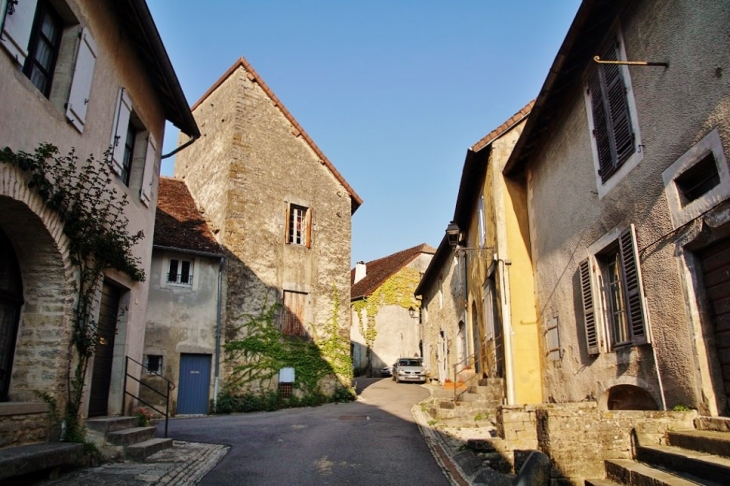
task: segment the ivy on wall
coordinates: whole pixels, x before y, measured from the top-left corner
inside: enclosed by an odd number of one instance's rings
[[[413,294],[420,281],[421,276],[419,271],[413,268],[405,267],[388,279],[369,296],[351,304],[358,318],[358,326],[360,333],[365,340],[367,366],[371,369],[371,361],[372,349],[377,338],[376,319],[379,309],[383,306],[389,306],[396,305],[405,309],[414,308],[420,308],[421,302]]]
[[[343,391],[351,396],[352,366],[349,351],[349,340],[344,337],[340,325],[339,317],[341,304],[337,288],[333,284],[332,309],[324,325],[318,331],[317,326],[312,325],[313,333],[312,340],[297,336],[285,335],[276,324],[282,307],[280,303],[264,304],[258,315],[243,315],[244,323],[235,330],[242,338],[231,340],[224,345],[227,358],[232,364],[231,371],[224,393],[228,396],[243,393],[252,386],[271,387],[273,380],[282,368],[292,368],[296,371],[294,387],[302,392],[304,396],[324,397],[320,383],[323,378],[333,375],[337,377],[339,384],[335,393],[335,397],[341,397]]]
[[[130,236],[124,208],[129,204],[125,193],[120,194],[112,184],[113,177],[107,162],[96,160],[92,154],[82,163],[73,149],[63,157],[54,145],[45,143],[38,146],[34,153],[14,152],[7,147],[0,152],[0,161],[16,167],[27,174],[27,186],[40,196],[48,208],[54,211],[63,223],[63,231],[69,241],[69,254],[71,262],[76,268],[75,293],[70,344],[76,356],[68,360],[67,381],[69,385],[64,417],[66,424],[66,440],[83,441],[84,437],[80,416],[85,379],[90,359],[93,355],[98,337],[97,332],[96,312],[101,284],[106,270],[113,269],[125,273],[134,281],[143,281],[145,276],[140,259],[133,256],[132,249],[144,236],[142,231]]]

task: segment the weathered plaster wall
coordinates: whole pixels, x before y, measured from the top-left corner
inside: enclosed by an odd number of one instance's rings
[[[653,346],[658,358],[668,406],[681,404],[703,407],[702,384],[697,372],[694,339],[683,296],[688,283],[677,270],[685,264],[675,256],[673,229],[662,180],[662,172],[714,127],[718,126],[727,154],[730,147],[730,126],[727,122],[730,111],[730,80],[721,70],[730,62],[727,41],[717,42],[718,33],[725,32],[730,14],[725,6],[715,2],[678,1],[669,3],[640,2],[621,23],[628,59],[669,60],[669,69],[631,69],[631,78],[641,131],[643,160],[602,198],[598,197],[586,110],[582,94],[573,99],[547,145],[528,170],[528,179],[533,258],[536,263],[538,305],[543,314],[558,315],[563,359],[546,364],[545,394],[560,402],[599,396],[602,391],[618,384],[633,384],[648,389],[660,404],[659,386],[650,346],[640,346],[588,357],[582,323],[583,314],[577,270],[579,262],[588,256],[587,247],[614,228],[635,224],[649,314],[655,340]],[[659,244],[652,243],[662,238],[668,238]]]
[[[53,143],[64,155],[73,147],[81,160],[93,154],[98,161],[111,143],[116,103],[119,87],[126,87],[139,118],[158,142],[158,152],[164,133],[164,115],[152,86],[140,65],[137,55],[107,2],[67,0],[69,11],[78,23],[64,35],[64,39],[71,39],[82,26],[88,28],[97,45],[98,51],[90,93],[86,124],[82,135],[66,121],[64,113],[70,81],[70,73],[64,81],[64,73],[71,70],[74,58],[60,59],[51,99],[46,99],[21,72],[4,49],[0,47],[0,104],[4,118],[12,121],[4,125],[0,137],[0,146],[32,152],[40,142]],[[12,386],[18,388],[18,397],[29,398],[19,390],[35,388],[48,389],[50,381],[56,381],[55,389],[60,390],[66,384],[58,381],[66,365],[52,366],[49,360],[58,360],[66,356],[69,312],[69,282],[51,283],[39,298],[28,293],[19,330],[18,365]],[[141,359],[144,336],[144,320],[147,304],[147,282],[134,283],[124,275],[110,271],[106,276],[129,291],[124,298],[128,307],[117,337],[110,398],[110,413],[118,413],[120,407],[124,354]],[[129,202],[125,212],[129,220],[129,233],[142,231],[148,236],[133,249],[133,255],[140,259],[142,269],[148,274],[158,180],[154,177],[151,207],[141,204],[138,187],[128,188],[115,178],[113,184],[119,192],[127,194]],[[28,199],[17,194],[18,186],[24,184],[24,175],[7,168],[2,168],[4,184],[2,194],[10,197],[0,201],[0,213],[6,213],[17,198],[33,212],[40,214],[48,232],[57,239],[61,228],[49,222],[48,210],[29,205]],[[24,235],[17,225],[7,226],[3,223],[3,228],[19,251],[25,255],[32,247],[44,252],[57,251],[64,255],[65,249],[39,248],[40,242],[47,238],[42,227],[34,235]],[[37,354],[41,352],[49,370],[37,367],[32,372],[24,371],[21,362],[35,354],[34,363],[38,364],[41,359]],[[24,273],[26,289],[37,288],[31,281],[41,276]],[[40,309],[54,315],[39,322],[35,316]],[[63,45],[65,51],[75,52],[75,40]],[[152,173],[159,174],[159,157]],[[43,258],[63,258],[46,253]],[[54,310],[43,302],[53,301]],[[37,237],[38,241],[27,244]]]
[[[153,251],[152,269],[150,275],[150,290],[144,355],[163,355],[163,369],[161,374],[178,386],[172,391],[170,412],[176,413],[178,399],[181,353],[206,354],[211,355],[211,371],[209,397],[213,399],[216,326],[217,318],[219,260],[211,258],[158,250]],[[171,258],[193,260],[193,276],[195,284],[189,287],[167,284],[166,279],[168,267],[164,266]],[[143,375],[143,381],[159,389],[165,390],[164,381],[152,375]],[[147,401],[164,406],[164,400],[158,395],[149,393],[141,397]]]
[[[312,336],[312,327],[321,327],[332,313],[336,288],[340,308],[339,321],[343,337],[349,334],[349,275],[351,228],[351,203],[349,193],[333,175],[260,86],[240,65],[193,112],[204,136],[194,146],[195,150],[182,152],[176,162],[175,176],[184,179],[219,241],[228,253],[226,338],[233,339],[246,314],[257,314],[266,306],[281,301],[283,290],[308,293],[305,308],[305,327]],[[286,209],[290,202],[313,210],[311,248],[285,243]]]

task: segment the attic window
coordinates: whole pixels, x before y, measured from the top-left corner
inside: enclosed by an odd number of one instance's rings
[[[680,201],[683,207],[692,202],[698,199],[720,184],[720,177],[714,155],[711,151],[700,161],[680,175],[675,180],[680,196]]]

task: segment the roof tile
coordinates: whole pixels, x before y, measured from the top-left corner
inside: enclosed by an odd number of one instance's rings
[[[389,278],[409,263],[421,253],[435,254],[436,249],[425,243],[366,263],[366,276],[356,283],[354,283],[355,273],[355,269],[351,269],[351,300],[359,299],[370,295]]]

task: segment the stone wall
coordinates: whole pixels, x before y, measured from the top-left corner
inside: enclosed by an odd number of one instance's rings
[[[51,432],[51,424],[47,405],[35,403],[5,403],[0,405],[0,448],[32,443],[49,441]]]

